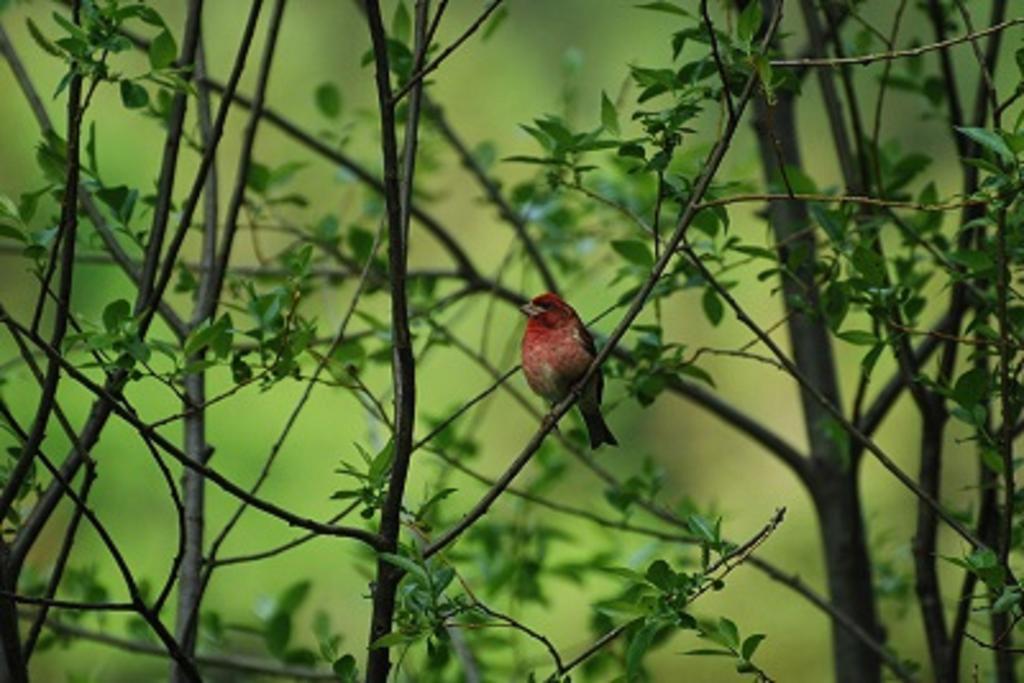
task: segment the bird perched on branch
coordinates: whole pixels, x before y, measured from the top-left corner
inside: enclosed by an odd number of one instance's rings
[[[546,293],[536,297],[520,309],[528,318],[521,346],[523,370],[529,386],[534,392],[553,404],[565,398],[576,383],[582,378],[596,355],[596,348],[592,337],[572,307],[554,293]],[[591,448],[596,449],[602,444],[619,445],[604,421],[600,409],[603,386],[603,377],[599,369],[586,384],[579,399],[578,404],[589,434]]]

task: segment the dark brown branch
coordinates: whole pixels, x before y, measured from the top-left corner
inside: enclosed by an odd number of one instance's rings
[[[381,514],[379,533],[382,542],[381,549],[392,553],[397,550],[402,504],[412,451],[416,398],[416,365],[412,350],[406,289],[407,247],[405,240],[413,177],[400,175],[397,141],[395,131],[395,98],[392,93],[388,47],[378,0],[366,0],[365,5],[374,58],[377,97],[381,128],[381,149],[384,172],[384,192],[388,234],[388,273],[391,297],[392,381],[394,400],[393,462]],[[376,580],[373,590],[369,644],[391,631],[398,584],[402,577],[402,569],[380,558],[377,563]],[[391,665],[388,647],[372,648],[367,657],[366,683],[386,683]],[[425,34],[425,12],[417,12],[416,53],[420,59],[427,46],[421,44]],[[406,130],[406,135],[414,135],[419,122],[416,118]],[[410,164],[416,152],[415,145],[409,144],[406,150]],[[410,80],[410,87],[422,89],[422,80]]]
[[[271,69],[274,59],[286,4],[285,0],[276,0],[273,7],[258,71],[252,108],[244,131],[233,191],[228,205],[221,247],[217,256],[204,256],[213,260],[213,269],[206,272],[194,314],[194,323],[198,324],[215,316],[231,258],[234,239],[238,228],[238,221],[247,190],[257,132],[261,119]],[[197,628],[200,604],[212,573],[212,564],[202,573],[202,545],[190,554],[192,573],[190,591],[193,595],[187,610],[182,605],[180,617],[186,633],[193,634]],[[214,555],[246,508],[247,503],[243,501],[213,544]],[[254,497],[268,473],[273,454],[250,493]],[[205,460],[206,450],[204,446],[195,452],[197,461]],[[217,250],[215,244],[208,244],[204,252]],[[214,225],[206,225],[207,234],[214,231]],[[201,486],[201,479],[196,475],[195,486]],[[212,130],[205,131],[205,137],[210,138]]]
[[[201,573],[203,557],[205,526],[205,482],[199,474],[191,470],[184,470],[182,485],[186,521],[185,547],[180,570],[175,634],[183,650],[190,656],[194,656],[198,630],[191,622],[190,616],[197,608],[201,600]],[[203,232],[197,300],[190,322],[192,331],[201,323],[205,305],[212,293],[212,271],[216,266],[218,215],[218,176],[215,162],[207,176],[203,198]],[[183,443],[186,454],[195,461],[205,463],[210,455],[206,426],[206,373],[200,372],[187,375],[183,381],[186,398],[184,402]],[[201,141],[204,147],[210,144],[213,124],[209,88],[200,81],[207,75],[204,40],[201,40],[196,53],[197,113]],[[202,361],[205,352],[200,352],[192,361]]]
[[[1008,314],[1008,289],[1011,276],[1007,245],[1007,209],[999,209],[996,225],[997,280],[996,285],[996,318],[998,322],[999,344],[999,390],[1002,425],[999,436],[999,451],[1002,458],[1004,494],[1002,525],[999,536],[998,549],[1000,564],[1006,564],[1012,547],[1015,504],[1015,466],[1013,454],[1013,422],[1017,413],[1013,406],[1012,373],[1013,352],[1011,348],[1011,337],[1014,333]]]
[[[700,0],[700,13],[705,27],[708,33],[713,56],[718,73],[722,88],[723,97],[731,120],[736,118],[736,113],[730,90],[729,78],[720,54],[716,32],[707,7],[707,0]]]
[[[253,553],[222,558],[207,558],[207,562],[212,568],[258,561],[276,556],[310,541],[322,537],[314,532],[310,532],[285,543],[275,546],[266,550]],[[358,499],[329,519],[324,523],[332,525],[345,518],[361,504]]]
[[[914,57],[934,51],[941,51],[952,46],[968,42],[974,39],[997,33],[1014,26],[1024,24],[1024,18],[1014,18],[975,32],[954,38],[912,48],[863,55],[838,58],[817,57],[782,60],[771,60],[771,66],[778,68],[807,67],[831,67],[843,65],[865,65],[880,61]]]
[[[831,70],[818,69],[817,73],[826,115],[841,174],[848,192],[852,194],[857,194],[866,190],[858,180],[857,161],[854,157],[847,128],[843,117],[842,108]],[[823,50],[825,43],[824,30],[821,25],[816,4],[813,0],[800,0],[802,13],[811,44]]]
[[[250,114],[241,141],[241,148],[234,186],[226,211],[224,230],[216,266],[211,274],[210,295],[202,304],[204,308],[200,315],[211,318],[215,313],[231,257],[234,239],[238,226],[238,221],[248,185],[254,147],[264,105],[267,86],[275,54],[286,1],[276,0],[272,12],[257,77]]]
[[[323,672],[296,666],[284,666],[274,662],[235,655],[200,654],[195,656],[195,662],[199,667],[290,679],[336,681],[338,676],[332,672]],[[59,635],[86,640],[105,645],[127,652],[160,657],[165,657],[166,653],[163,649],[146,642],[117,637],[48,618],[45,624],[46,628]]]
[[[158,177],[152,221],[139,284],[136,314],[150,301],[173,202],[174,186],[180,146],[184,131],[184,122],[189,93],[184,88],[174,94],[169,111],[160,172]],[[186,22],[178,65],[184,69],[183,76],[189,80],[192,75],[198,43],[203,0],[189,0]]]

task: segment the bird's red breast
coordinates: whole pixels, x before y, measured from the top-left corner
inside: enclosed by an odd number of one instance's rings
[[[542,295],[531,302],[533,312],[528,319],[522,342],[522,360],[524,373],[531,389],[546,399],[553,402],[561,400],[586,371],[594,356],[593,340],[573,309],[553,295]]]

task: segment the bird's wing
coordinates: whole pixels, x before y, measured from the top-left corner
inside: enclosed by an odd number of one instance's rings
[[[578,333],[579,339],[585,349],[592,358],[597,355],[596,346],[593,337],[585,325],[580,322],[575,328]],[[597,401],[598,405],[601,405],[603,394],[603,373],[599,368],[594,379],[596,387]]]
[[[580,322],[575,329],[579,336],[579,340],[587,351],[592,357],[598,355],[593,337],[587,328]]]

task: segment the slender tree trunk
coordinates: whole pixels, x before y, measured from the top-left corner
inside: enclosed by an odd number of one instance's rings
[[[205,484],[203,477],[192,470],[185,470],[182,476],[183,502],[184,506],[186,541],[179,574],[179,592],[177,606],[175,636],[184,652],[190,656],[194,655],[198,620],[192,617],[198,611],[201,594],[201,576],[203,555]],[[184,442],[186,455],[198,462],[205,463],[206,442],[205,433],[205,413],[201,411],[187,415],[184,421]],[[186,397],[192,406],[201,406],[205,399],[205,378],[203,373],[188,375],[185,380]],[[186,675],[177,662],[172,660],[170,681],[175,682],[188,680]]]
[[[878,641],[884,641],[884,636],[878,622],[870,561],[866,546],[862,509],[856,472],[824,465],[817,470],[813,496],[818,517],[826,564],[828,589],[832,605],[850,617]],[[876,654],[859,639],[854,637],[837,622],[832,620],[833,662],[836,683],[868,683],[881,680],[880,663]]]
[[[857,478],[857,462],[826,427],[833,419],[808,392],[801,392],[806,432],[812,455],[811,493],[816,505],[823,545],[831,604],[848,614],[864,631],[881,640]],[[787,243],[778,256],[784,262],[795,254],[800,265],[782,279],[795,364],[835,406],[841,406],[835,363],[828,331],[821,316],[803,312],[820,310],[820,298],[813,272],[815,246],[813,234],[797,235],[811,224],[805,204],[794,202],[775,202],[767,211],[777,241]],[[772,109],[761,99],[755,102],[759,150],[766,179],[772,185],[785,185],[780,166],[799,168],[801,163],[796,126],[795,102],[791,93],[783,93]],[[881,680],[881,664],[878,656],[843,628],[833,621],[832,634],[835,680],[839,683],[873,683]]]
[[[917,595],[935,680],[939,683],[955,683],[958,673],[950,668],[950,642],[936,564],[936,542],[938,527],[938,519],[932,510],[925,505],[919,503],[916,530],[912,543],[915,568],[915,591]],[[929,408],[921,412],[923,420],[919,472],[918,480],[922,487],[937,499],[939,495],[939,477],[941,469],[942,442],[946,420],[946,413],[942,404],[944,397],[930,396],[928,400]]]
[[[203,589],[202,579],[204,543],[205,479],[198,473],[187,468],[183,473],[183,502],[185,509],[186,542],[180,572],[175,635],[185,653],[191,657],[195,654],[198,617]],[[204,226],[202,256],[202,270],[197,301],[189,327],[194,329],[203,322],[205,314],[211,307],[212,270],[216,264],[218,205],[218,175],[215,162],[207,177],[204,192]],[[184,442],[186,454],[195,461],[206,464],[209,449],[206,436],[206,408],[201,408],[196,412],[190,412],[184,419]],[[207,76],[204,48],[202,42],[196,53],[196,64],[199,83],[197,111],[201,137],[204,145],[209,144],[213,125],[208,87],[200,81]],[[187,401],[186,410],[204,405],[206,398],[206,373],[202,371],[186,377],[184,382]],[[171,681],[182,681],[184,673],[176,662],[172,662]]]
[[[3,598],[0,602],[0,681],[7,683],[26,683],[28,679],[26,665],[23,660],[16,605],[13,600]],[[7,547],[0,550],[0,586],[6,592],[15,592],[17,587],[17,574],[13,572]]]

